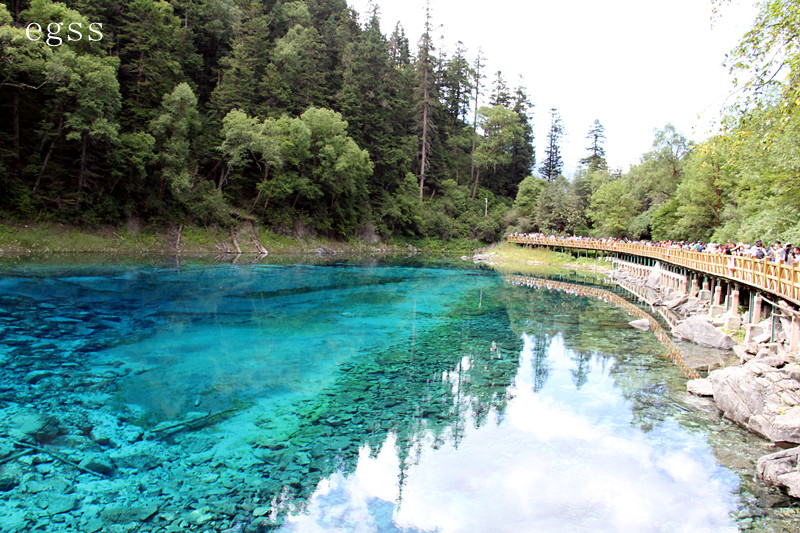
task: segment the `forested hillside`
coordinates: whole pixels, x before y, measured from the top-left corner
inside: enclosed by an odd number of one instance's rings
[[[423,36],[406,36],[399,24],[388,36],[380,31],[377,9],[362,25],[344,0],[68,0],[64,2],[11,0],[0,3],[0,214],[11,219],[115,224],[133,217],[151,224],[199,223],[225,226],[248,221],[290,234],[468,237],[492,241],[502,236],[502,216],[511,205],[519,182],[531,173],[534,163],[531,105],[522,86],[510,90],[499,72],[487,78],[483,59],[469,56],[459,43],[451,57],[434,47],[428,15]],[[476,107],[476,96],[491,105]]]

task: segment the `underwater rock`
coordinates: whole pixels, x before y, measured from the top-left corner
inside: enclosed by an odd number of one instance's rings
[[[35,370],[28,373],[25,377],[26,383],[31,384],[35,384],[42,380],[55,374],[51,371],[47,370]]]
[[[53,515],[60,514],[74,510],[78,508],[80,504],[80,498],[75,495],[46,492],[39,495],[36,500],[38,506],[45,509],[48,515]]]
[[[4,439],[0,440],[0,460],[14,453],[16,449],[14,445],[11,441]]]
[[[27,523],[28,521],[26,517],[27,513],[26,509],[20,509],[12,511],[6,509],[3,514],[0,514],[0,531],[10,533],[14,533],[29,530]]]
[[[0,492],[6,492],[11,490],[16,487],[19,483],[18,477],[12,474],[4,474],[0,476]]]
[[[107,524],[125,524],[140,521],[146,521],[158,511],[158,506],[155,502],[144,505],[133,506],[127,505],[111,506],[101,511],[100,516]]]
[[[764,481],[784,489],[793,497],[800,498],[800,472],[798,472],[798,458],[800,455],[800,447],[796,447],[761,457],[758,461],[757,469],[758,477]]]
[[[110,415],[105,415],[105,418],[97,419],[97,414],[91,419],[95,425],[91,430],[89,435],[92,440],[98,444],[106,446],[117,447],[127,443],[133,443],[142,439],[143,433],[143,429],[137,426],[122,424],[114,417]]]
[[[8,423],[8,428],[10,436],[16,436],[21,440],[25,440],[29,437],[33,437],[38,443],[46,443],[51,441],[61,433],[58,419],[52,416],[36,412],[25,412],[16,414]]]
[[[210,507],[206,506],[196,509],[188,513],[184,518],[184,520],[190,523],[198,525],[202,525],[211,520],[213,520],[214,516],[210,511],[211,511]]]
[[[648,319],[640,319],[629,322],[629,325],[637,329],[645,331],[650,331],[650,323]]]
[[[81,467],[103,475],[111,476],[117,470],[110,458],[101,454],[91,454],[83,459],[80,463]]]
[[[716,328],[702,316],[696,315],[688,318],[676,326],[672,330],[672,335],[681,339],[711,348],[730,350],[734,347],[734,342],[731,337],[725,334]]]
[[[108,453],[113,463],[125,468],[132,468],[140,472],[150,470],[160,466],[164,463],[165,450],[163,445],[150,441],[142,441],[123,446]]]

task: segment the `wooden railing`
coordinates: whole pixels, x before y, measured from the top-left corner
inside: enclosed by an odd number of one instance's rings
[[[605,251],[615,253],[622,253],[651,258],[699,272],[741,283],[794,303],[800,306],[800,268],[795,264],[789,266],[781,261],[771,261],[767,258],[759,260],[753,257],[737,256],[700,252],[649,245],[618,242],[605,242],[590,240],[568,239],[543,237],[509,236],[507,241],[520,244]]]

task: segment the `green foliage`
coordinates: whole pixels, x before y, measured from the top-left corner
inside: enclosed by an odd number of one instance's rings
[[[800,42],[797,37],[800,33],[800,0],[760,0],[759,5],[759,12],[753,26],[727,58],[727,65],[744,91],[744,98],[740,101],[742,109],[748,111],[774,103],[773,95],[777,95],[781,107],[780,119],[788,121],[800,105]]]
[[[629,193],[627,184],[622,180],[612,180],[600,186],[592,196],[588,215],[593,221],[598,235],[606,235],[621,236],[631,218],[636,211],[637,205]]]
[[[191,147],[192,143],[192,135],[200,125],[200,120],[197,108],[197,100],[191,88],[185,83],[180,83],[168,94],[163,97],[160,112],[150,124],[158,142],[163,179],[173,196],[179,201],[184,202],[188,201],[188,194],[192,186],[192,175],[194,164]]]
[[[399,24],[388,38],[381,33],[377,8],[362,27],[345,1],[306,0],[258,2],[231,0],[73,0],[63,3],[44,0],[14,3],[14,15],[0,2],[0,202],[3,216],[95,224],[118,223],[129,216],[160,224],[189,223],[228,225],[234,220],[256,220],[276,231],[343,237],[355,235],[359,228],[372,227],[381,235],[491,240],[500,238],[517,186],[533,167],[533,134],[528,114],[532,106],[521,87],[512,92],[505,88],[495,107],[481,110],[481,141],[475,154],[479,173],[471,176],[473,109],[476,75],[467,49],[459,43],[452,57],[434,49],[430,12],[420,46],[414,51]],[[103,40],[64,41],[58,48],[28,40],[23,29],[27,21],[68,23],[102,22]]]
[[[513,207],[525,216],[532,217],[534,216],[537,201],[539,196],[548,185],[547,181],[531,175],[527,177],[520,183],[517,195]]]

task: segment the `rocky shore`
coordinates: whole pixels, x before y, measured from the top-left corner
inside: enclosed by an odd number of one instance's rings
[[[635,275],[623,268],[611,272],[612,279],[651,303],[664,317],[673,323],[672,335],[676,338],[702,346],[728,352],[723,357],[695,361],[694,367],[705,371],[706,377],[687,381],[687,389],[692,394],[712,398],[721,414],[742,427],[768,440],[775,451],[758,459],[757,474],[759,479],[782,489],[790,496],[800,499],[800,363],[799,355],[790,348],[792,322],[787,318],[788,306],[780,316],[747,325],[744,339],[737,343],[730,335],[751,317],[737,315],[738,305],[732,305],[722,312],[719,305],[714,305],[712,293],[706,289],[691,295],[663,286],[655,268],[646,279]]]

